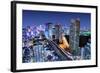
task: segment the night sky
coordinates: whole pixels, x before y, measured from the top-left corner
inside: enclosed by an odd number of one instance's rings
[[[23,14],[22,19],[23,17],[22,21],[23,19],[23,27],[35,25],[42,25],[49,22],[54,23],[52,24],[58,23],[64,26],[69,26],[70,24],[71,19],[81,18],[80,19],[80,27],[83,28],[83,27],[90,28],[91,24],[91,14],[89,13],[81,13],[67,12],[60,12],[46,11],[39,11],[27,10],[23,10]]]

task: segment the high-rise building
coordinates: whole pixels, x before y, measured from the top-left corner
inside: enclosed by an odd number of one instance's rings
[[[62,32],[62,28],[60,24],[56,24],[55,27],[55,37],[56,39],[60,39],[61,34]]]
[[[80,26],[80,19],[73,19],[71,20],[70,29],[69,38],[69,42],[72,53],[72,55],[76,57],[79,56],[80,52],[79,45],[79,40]]]
[[[55,40],[56,38],[56,34],[55,27],[52,27],[52,40]]]
[[[47,39],[51,39],[52,37],[52,28],[53,24],[51,23],[46,23],[45,28],[45,35]]]

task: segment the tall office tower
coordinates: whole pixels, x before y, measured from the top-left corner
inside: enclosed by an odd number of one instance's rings
[[[47,39],[52,39],[52,28],[53,24],[51,23],[46,23],[45,26],[45,35]]]
[[[62,28],[60,24],[56,24],[55,27],[55,39],[59,39],[58,40],[60,39],[61,32],[62,34]]]
[[[72,19],[71,21],[70,28],[69,39],[70,49],[71,47],[72,55],[76,58],[74,59],[78,59],[75,57],[79,57],[80,53],[79,44],[79,40],[80,26],[80,19]]]
[[[57,38],[55,37],[56,35],[55,27],[52,27],[52,40],[55,40]]]

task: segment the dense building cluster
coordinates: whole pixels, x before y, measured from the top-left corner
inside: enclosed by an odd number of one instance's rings
[[[22,44],[23,42],[22,50],[23,48],[22,53],[22,59],[23,63],[42,62],[46,62],[59,61],[69,60],[86,59],[90,59],[91,57],[91,49],[90,44],[91,46],[90,38],[89,41],[87,41],[85,45],[81,47],[79,47],[80,29],[80,20],[78,19],[75,20],[72,20],[71,22],[70,29],[66,27],[66,28],[60,24],[47,23],[43,25],[35,25],[24,27],[22,30]],[[65,36],[66,35],[70,36],[69,37],[69,42]]]

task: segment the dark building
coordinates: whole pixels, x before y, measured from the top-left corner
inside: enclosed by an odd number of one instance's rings
[[[74,57],[79,56],[80,52],[79,45],[79,40],[80,26],[80,19],[72,19],[71,22],[70,27],[69,40],[70,47],[72,51],[73,56],[76,56]]]
[[[56,35],[55,33],[56,36],[55,37],[56,39],[60,39],[62,32],[62,26],[60,24],[56,24],[55,27],[55,31]]]

